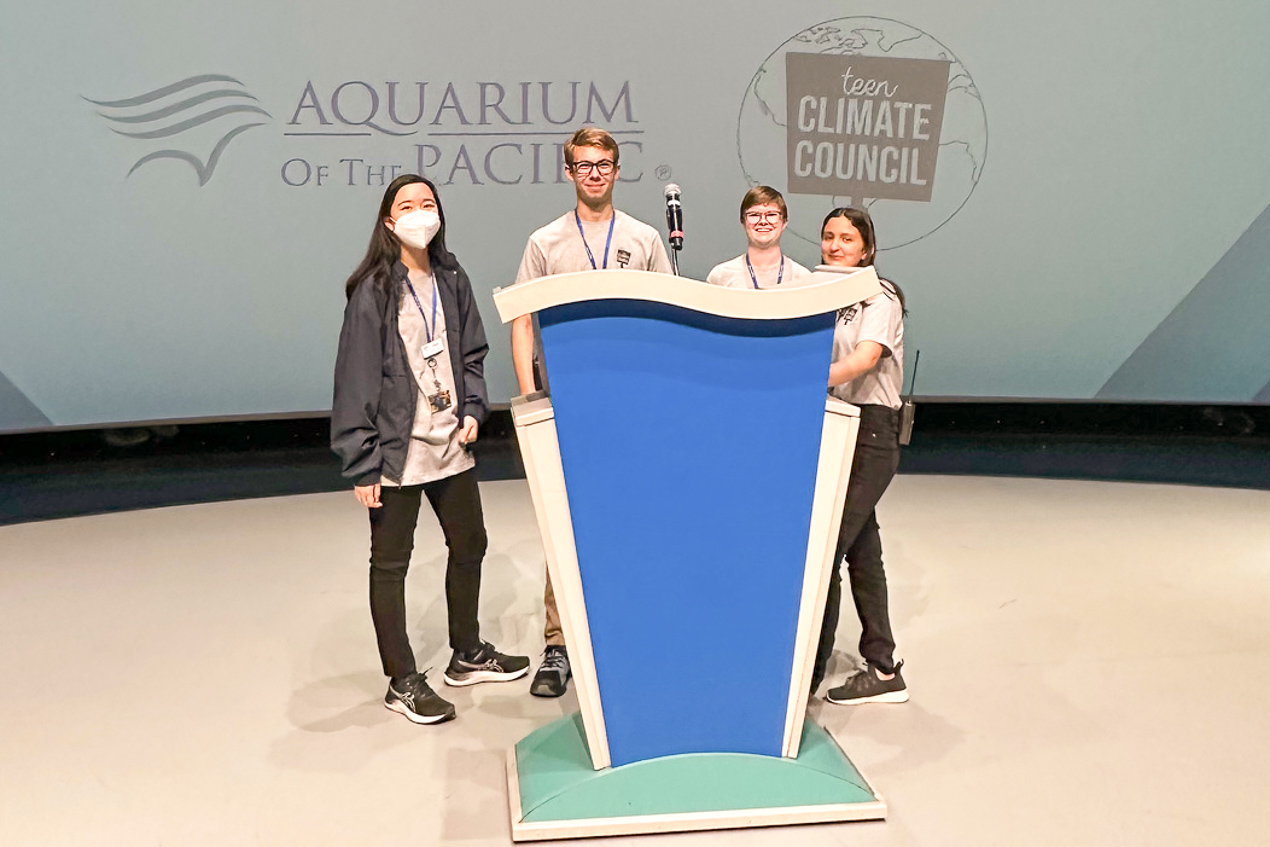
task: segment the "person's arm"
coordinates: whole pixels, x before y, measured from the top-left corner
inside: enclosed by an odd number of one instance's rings
[[[511,349],[513,366],[520,394],[529,394],[535,392],[534,369],[534,354],[535,344],[532,315],[523,315],[513,320],[511,328]],[[517,284],[547,275],[545,255],[531,236],[526,246],[516,278]]]
[[[461,445],[468,445],[474,443],[478,437],[479,424],[475,418],[466,414],[463,420],[463,424],[458,433],[458,440]]]
[[[520,393],[529,394],[535,391],[533,358],[534,354],[534,336],[532,315],[524,315],[514,319],[512,323],[511,336],[512,359]]]
[[[896,321],[901,320],[898,302],[882,294],[877,294],[862,303],[857,319],[860,323],[855,347],[843,358],[831,364],[828,385],[834,387],[848,383],[872,371],[883,357],[891,355],[890,345],[894,343]]]
[[[830,365],[828,387],[834,387],[848,383],[873,370],[886,352],[886,348],[880,343],[873,341],[862,341],[844,358]]]
[[[375,285],[374,280],[364,280],[346,306],[335,365],[331,421],[331,448],[341,458],[342,474],[354,482],[358,499],[368,506],[377,506],[382,462],[376,421],[379,409],[383,364],[381,316],[371,287]]]
[[[381,484],[377,482],[372,484],[364,486],[358,485],[354,485],[354,493],[357,500],[368,508],[378,508],[382,506],[380,499],[381,489]]]

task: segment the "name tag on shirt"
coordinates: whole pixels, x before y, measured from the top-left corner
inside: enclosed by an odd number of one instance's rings
[[[437,338],[421,346],[421,354],[424,359],[432,359],[439,355],[444,349],[444,344],[442,338]]]
[[[449,408],[452,404],[451,395],[448,390],[441,390],[432,395],[427,395],[427,400],[432,412],[437,413],[442,412]]]

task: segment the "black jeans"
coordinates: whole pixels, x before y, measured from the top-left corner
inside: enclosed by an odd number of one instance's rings
[[[422,497],[426,496],[443,530],[448,552],[445,586],[447,604],[450,648],[467,652],[480,644],[477,616],[482,560],[488,544],[474,469],[444,479],[415,486],[381,488],[381,507],[369,510],[371,534],[370,578],[370,606],[384,672],[395,679],[416,672],[414,653],[408,640],[404,589]]]
[[[841,601],[841,560],[846,557],[852,595],[862,627],[859,649],[863,659],[883,673],[893,673],[895,647],[889,619],[887,587],[882,558],[882,548],[875,508],[896,472],[899,460],[899,412],[885,406],[865,405],[861,407],[860,424],[847,491],[847,497],[833,563],[820,639],[813,672],[813,693],[823,679],[832,651]]]

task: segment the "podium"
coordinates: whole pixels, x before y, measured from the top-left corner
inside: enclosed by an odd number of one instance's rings
[[[883,818],[887,807],[829,734],[805,718],[812,669],[858,424],[858,409],[826,395],[835,312],[882,290],[872,267],[850,273],[816,273],[797,287],[760,291],[727,289],[674,276],[624,269],[549,276],[494,292],[501,321],[534,315],[549,392],[514,398],[512,413],[569,653],[580,711],[530,733],[510,750],[507,769],[513,839],[518,841]]]

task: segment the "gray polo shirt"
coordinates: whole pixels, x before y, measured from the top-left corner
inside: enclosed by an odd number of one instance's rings
[[[881,405],[896,409],[901,407],[904,331],[902,309],[898,297],[886,282],[882,280],[884,290],[864,301],[839,310],[834,332],[832,361],[836,362],[847,356],[861,341],[874,341],[884,348],[882,357],[874,369],[852,381],[829,389],[830,394],[854,405]]]
[[[592,256],[595,269],[605,269],[604,252],[608,241],[608,269],[629,269],[673,273],[670,261],[659,233],[653,228],[618,210],[614,210],[612,240],[608,240],[610,220],[594,222],[581,221],[583,235],[579,231],[575,211],[570,211],[537,230],[529,237],[516,278],[517,283],[550,275],[592,270]]]

